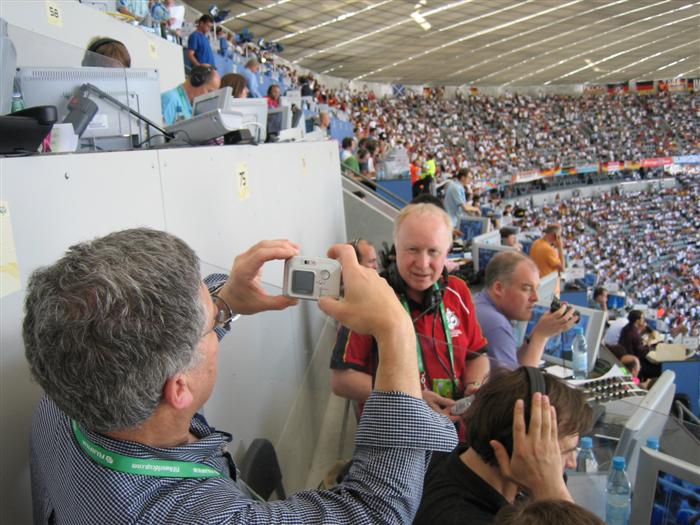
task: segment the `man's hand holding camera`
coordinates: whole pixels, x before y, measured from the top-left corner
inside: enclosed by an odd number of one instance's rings
[[[299,245],[286,240],[263,240],[235,258],[230,277],[219,292],[222,297],[236,314],[253,314],[269,310],[281,310],[293,305],[297,304],[298,300],[281,295],[271,296],[262,288],[262,267],[266,262],[274,260],[282,260],[299,254]]]

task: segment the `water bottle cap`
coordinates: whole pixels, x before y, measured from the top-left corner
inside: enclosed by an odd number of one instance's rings
[[[659,439],[655,437],[649,437],[647,440],[646,445],[647,447],[656,450],[660,449],[659,448]]]
[[[584,331],[583,327],[577,326],[573,328],[573,332],[575,335],[578,334],[584,334]]]
[[[592,442],[592,438],[590,437],[582,437],[580,440],[580,444],[581,448],[587,449],[591,449],[593,444]]]
[[[616,470],[624,470],[626,465],[626,461],[624,457],[620,456],[614,456],[612,460],[613,469]]]

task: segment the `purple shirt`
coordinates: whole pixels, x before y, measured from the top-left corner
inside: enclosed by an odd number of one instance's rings
[[[519,366],[513,326],[503,313],[494,305],[486,290],[482,290],[476,297],[474,302],[478,321],[484,335],[488,342],[488,356],[492,359],[491,366],[513,369]]]

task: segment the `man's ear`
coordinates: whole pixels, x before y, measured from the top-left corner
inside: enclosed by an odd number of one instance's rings
[[[494,296],[499,298],[502,297],[504,289],[504,283],[498,280],[496,281],[495,281],[491,289],[493,290]]]
[[[176,410],[180,410],[188,408],[194,400],[194,396],[190,388],[190,378],[184,373],[179,373],[174,376],[167,379],[163,389],[163,396],[164,402]]]

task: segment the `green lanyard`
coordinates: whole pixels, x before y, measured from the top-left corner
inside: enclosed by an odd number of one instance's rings
[[[75,421],[71,419],[71,425],[76,439],[81,447],[90,458],[97,463],[109,469],[125,473],[156,477],[187,478],[208,478],[225,477],[224,474],[215,469],[204,464],[192,462],[184,462],[169,460],[146,459],[134,458],[110,451],[90,441],[81,431]]]
[[[444,304],[441,300],[439,306],[447,346],[450,359],[450,363],[452,375],[455,376],[454,355],[453,344],[445,310]],[[419,371],[421,374],[425,374],[425,369],[423,359],[423,355],[422,346],[418,335],[416,332],[417,352]],[[411,312],[406,298],[402,295],[402,302],[404,307],[410,316]],[[457,380],[454,377],[450,379]]]

